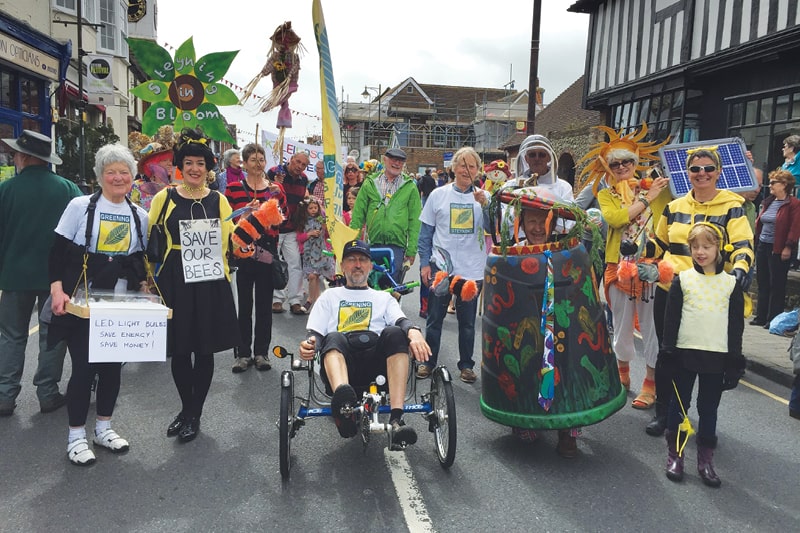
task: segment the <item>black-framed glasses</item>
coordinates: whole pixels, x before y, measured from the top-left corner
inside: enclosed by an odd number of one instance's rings
[[[626,160],[619,161],[615,161],[609,164],[609,168],[612,170],[616,170],[623,166],[627,168],[631,166],[635,163],[633,159],[624,159]]]
[[[718,168],[714,165],[707,165],[701,166],[693,165],[688,168],[689,171],[693,173],[698,173],[702,170],[706,172],[707,174],[713,172]]]
[[[345,169],[345,173],[350,172],[358,172],[358,168],[352,167],[348,167]]]
[[[783,184],[783,182],[779,180],[770,180],[769,183],[770,186],[777,184]]]
[[[526,158],[537,159],[543,159],[550,156],[549,155],[548,153],[543,151],[528,151],[530,152],[526,152],[525,156]]]

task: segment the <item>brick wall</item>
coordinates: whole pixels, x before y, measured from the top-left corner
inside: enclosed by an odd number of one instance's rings
[[[406,165],[408,172],[417,172],[420,165],[425,166],[434,166],[440,170],[444,167],[443,153],[446,151],[455,151],[451,149],[446,150],[442,149],[428,148],[415,148],[405,147],[404,150],[407,154],[407,158]]]

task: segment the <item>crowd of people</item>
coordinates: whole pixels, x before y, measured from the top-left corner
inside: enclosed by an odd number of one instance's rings
[[[50,153],[50,138],[30,131],[4,141],[13,151],[18,175],[0,186],[0,417],[13,414],[20,389],[28,321],[35,304],[40,314],[40,362],[34,379],[42,413],[68,406],[68,460],[80,466],[96,461],[85,430],[93,376],[99,376],[93,444],[119,454],[130,446],[110,425],[120,385],[120,363],[89,363],[89,323],[66,312],[72,289],[82,275],[95,288],[119,291],[150,291],[152,267],[165,304],[173,311],[166,348],[181,406],[165,433],[187,443],[198,436],[204,403],[212,383],[215,352],[234,351],[233,373],[271,369],[272,313],[308,316],[308,338],[300,344],[301,357],[321,356],[323,380],[337,408],[357,401],[353,383],[366,379],[364,368],[388,370],[394,441],[410,445],[417,437],[402,421],[403,386],[413,356],[417,379],[428,378],[437,364],[442,344],[442,326],[451,304],[458,324],[458,377],[467,385],[478,381],[473,352],[479,298],[430,290],[439,272],[473,282],[480,294],[490,242],[486,237],[492,195],[483,188],[480,154],[468,146],[455,152],[448,173],[429,167],[420,175],[406,172],[407,153],[398,147],[386,150],[380,164],[360,165],[349,157],[343,169],[344,222],[358,232],[358,239],[347,244],[340,259],[344,286],[326,289],[336,272],[326,228],[324,164],[317,161],[314,182],[308,180],[309,154],[301,151],[268,170],[264,148],[256,143],[227,151],[218,162],[201,133],[187,128],[176,135],[168,170],[160,158],[158,174],[181,174],[177,185],[137,188],[147,205],[130,200],[139,165],[130,149],[117,145],[104,146],[96,155],[97,193],[87,196],[47,167],[60,161]],[[755,272],[759,296],[751,326],[765,326],[785,308],[787,272],[798,256],[800,201],[796,198],[800,137],[792,135],[783,142],[784,167],[768,173],[768,190],[757,209],[754,196],[718,188],[722,162],[715,146],[690,149],[685,164],[692,190],[672,199],[666,178],[651,173],[656,143],[640,143],[641,136],[619,132],[587,155],[588,185],[576,196],[572,186],[558,176],[556,154],[548,138],[532,134],[519,147],[514,176],[498,188],[530,187],[571,205],[597,206],[603,231],[601,282],[610,317],[608,328],[621,385],[631,390],[630,366],[638,357],[644,360],[645,377],[630,406],[655,411],[646,433],[667,436],[667,478],[683,479],[683,425],[695,380],[699,380],[698,471],[707,486],[721,485],[713,465],[717,411],[724,390],[734,387],[744,368],[741,347],[745,296]],[[391,272],[401,279],[418,257],[425,333],[404,316],[395,297],[367,289],[370,247],[390,251]],[[219,238],[223,263],[218,272],[198,283],[188,282],[181,261],[181,226],[209,222]],[[570,223],[528,213],[505,227],[530,244],[541,244],[571,228]],[[245,249],[235,250],[230,239],[241,220],[267,204],[278,207],[281,221],[263,226]],[[165,229],[166,253],[157,264],[147,264],[148,231],[159,224]],[[559,454],[575,457],[577,427],[559,432]],[[342,320],[341,306],[372,308],[369,320]],[[72,371],[65,397],[57,390],[66,351],[70,352]],[[354,420],[333,412],[343,437],[354,436]],[[274,269],[280,260],[289,268],[285,288],[275,286]],[[789,412],[800,417],[800,376],[795,381]],[[519,437],[532,441],[536,432],[514,431]],[[724,335],[705,336],[710,324]],[[372,332],[356,341],[350,332]],[[634,335],[641,335],[641,349],[635,348]]]

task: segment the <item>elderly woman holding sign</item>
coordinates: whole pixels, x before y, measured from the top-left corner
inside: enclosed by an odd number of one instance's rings
[[[159,286],[166,304],[173,311],[168,342],[173,377],[183,407],[167,429],[167,436],[177,436],[181,442],[189,442],[198,435],[203,407],[214,372],[214,353],[230,349],[239,344],[240,339],[227,259],[228,241],[234,224],[229,220],[232,210],[225,196],[207,188],[206,178],[214,163],[214,157],[204,138],[194,130],[184,128],[175,146],[174,163],[183,174],[183,183],[176,188],[162,190],[153,199],[150,212],[151,229],[159,225],[166,237],[166,252],[158,274]]]
[[[106,145],[96,153],[94,170],[101,189],[92,195],[75,198],[67,206],[55,230],[56,235],[49,259],[53,320],[47,336],[50,345],[62,340],[67,341],[72,364],[72,372],[67,391],[67,404],[69,421],[68,458],[74,464],[82,466],[94,463],[96,458],[87,441],[85,427],[90,401],[93,378],[97,374],[96,402],[97,420],[95,426],[94,444],[116,453],[127,451],[130,445],[111,428],[111,420],[120,387],[121,363],[89,363],[90,320],[66,314],[66,306],[75,288],[87,286],[93,289],[120,292],[147,290],[144,256],[148,219],[147,211],[128,200],[137,165],[130,150],[118,145]]]

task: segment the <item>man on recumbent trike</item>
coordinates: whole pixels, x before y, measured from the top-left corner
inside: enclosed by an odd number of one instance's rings
[[[307,324],[307,339],[300,343],[300,356],[307,361],[313,359],[319,346],[320,360],[320,375],[326,386],[332,391],[331,412],[340,435],[346,439],[357,435],[358,428],[355,411],[359,401],[354,386],[365,388],[379,375],[387,375],[389,392],[391,436],[393,445],[408,445],[416,443],[417,435],[413,428],[406,426],[402,420],[406,383],[409,372],[409,354],[420,362],[428,361],[431,351],[421,331],[403,313],[397,300],[388,293],[369,288],[367,281],[372,267],[369,245],[357,239],[344,244],[341,266],[346,282],[345,286],[327,289],[320,297],[310,313]]]

